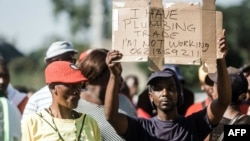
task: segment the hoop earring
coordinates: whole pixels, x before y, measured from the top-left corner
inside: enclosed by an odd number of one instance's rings
[[[157,110],[156,111],[156,107],[153,101],[151,101],[151,105],[153,109],[152,112],[154,114],[156,114]]]

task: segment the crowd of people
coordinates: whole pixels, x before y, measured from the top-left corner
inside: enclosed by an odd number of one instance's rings
[[[84,51],[80,54],[78,59],[75,57],[78,51],[74,49],[73,44],[67,41],[58,41],[51,44],[46,53],[44,60],[46,67],[44,71],[46,85],[37,91],[32,96],[28,96],[11,85],[9,70],[4,58],[0,57],[0,123],[0,140],[5,141],[29,141],[48,140],[52,141],[56,140],[69,141],[73,140],[82,141],[159,141],[203,141],[208,140],[212,141],[223,140],[224,125],[235,124],[250,124],[250,65],[246,65],[241,68],[237,68],[227,65],[225,60],[228,50],[226,43],[225,30],[219,39],[217,45],[218,49],[224,57],[216,59],[217,72],[212,74],[207,72],[205,66],[200,67],[197,75],[199,78],[201,90],[206,94],[206,99],[194,102],[194,94],[185,84],[184,78],[181,74],[177,65],[164,65],[162,70],[152,72],[148,78],[143,91],[139,95],[139,80],[137,76],[133,74],[124,77],[122,73],[123,69],[120,61],[114,61],[123,58],[122,53],[116,50],[110,50],[103,48],[92,49]],[[134,98],[137,94],[137,100]]]

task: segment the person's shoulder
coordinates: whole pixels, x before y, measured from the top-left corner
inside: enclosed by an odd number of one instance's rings
[[[185,116],[191,115],[191,114],[199,111],[202,110],[203,106],[202,107],[202,102],[197,102],[195,103],[194,103],[188,107],[187,111],[186,112]]]
[[[97,125],[98,122],[97,121],[92,115],[84,113],[80,113],[82,114],[80,118],[84,118],[82,119],[87,121],[85,122],[92,123],[93,123]]]
[[[17,111],[18,111],[18,109],[16,105],[11,101],[8,99],[4,97],[0,97],[0,101],[2,105],[5,105],[3,107],[7,106],[7,108],[10,112]]]
[[[46,109],[44,109],[40,111],[35,113],[31,113],[22,118],[22,122],[33,122],[33,123],[38,121],[42,119],[42,118],[46,118],[48,114],[45,110]]]
[[[123,94],[119,93],[118,95],[119,99],[119,102],[122,103],[126,104],[128,106],[133,107],[133,105],[132,101],[130,101],[128,97]]]
[[[196,102],[191,105],[190,106],[188,109],[191,109],[202,108],[202,102]]]
[[[246,114],[243,115],[238,119],[237,124],[245,124],[250,125],[250,116],[248,115],[244,115]]]

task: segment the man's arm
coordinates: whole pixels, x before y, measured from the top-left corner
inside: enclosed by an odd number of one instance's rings
[[[217,60],[217,90],[218,98],[212,101],[212,102],[208,107],[207,109],[208,117],[209,120],[211,125],[217,125],[223,116],[224,113],[227,107],[230,103],[231,99],[231,86],[226,64],[225,58],[226,52],[227,54],[227,49],[225,35],[225,30],[223,30],[223,34],[221,38],[218,40],[217,44],[218,48],[223,55],[223,57],[218,59]]]
[[[110,76],[106,91],[104,109],[105,107],[105,115],[107,120],[114,128],[119,135],[123,135],[126,133],[128,126],[128,121],[126,116],[122,114],[118,113],[119,102],[118,97],[120,87],[121,79],[121,73],[122,71],[121,64],[117,62],[115,62],[113,61],[122,57],[122,55],[117,51],[113,51],[115,50],[108,52],[106,59],[106,63],[110,71]]]

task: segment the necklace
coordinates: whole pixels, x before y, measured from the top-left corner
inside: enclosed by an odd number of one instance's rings
[[[63,141],[65,141],[61,134],[60,133],[56,125],[54,120],[54,116],[50,108],[45,110],[51,115],[52,119],[52,121],[53,125],[50,124],[46,119],[42,117],[42,115],[39,116],[45,121],[52,127],[55,132],[57,132],[58,135],[60,140]],[[77,127],[75,119],[75,115],[73,111],[72,113],[72,117],[74,120],[75,127],[75,131],[74,131],[76,135],[77,139],[77,141],[79,141],[81,136],[81,134],[83,127],[86,115],[85,113],[83,119],[79,134],[77,137]]]

